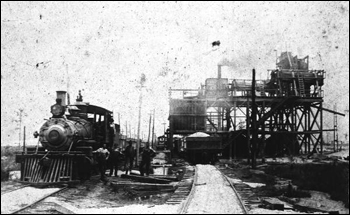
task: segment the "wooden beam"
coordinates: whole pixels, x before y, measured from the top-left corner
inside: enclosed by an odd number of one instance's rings
[[[167,184],[160,184],[148,183],[132,182],[124,181],[121,181],[117,182],[111,182],[111,186],[118,189],[124,187],[129,187],[136,190],[154,190],[152,191],[161,190],[174,190],[177,188],[173,185]]]
[[[180,181],[180,178],[175,176],[161,175],[152,175],[152,177],[159,179],[163,179],[173,181]]]
[[[322,107],[318,107],[314,105],[310,105],[313,107],[318,108],[325,111],[335,114],[343,116],[345,116],[345,114],[335,111]]]
[[[121,177],[122,178],[126,178],[131,179],[137,181],[148,183],[153,183],[166,184],[171,182],[170,180],[154,178],[154,177],[145,176],[129,175],[122,174]]]

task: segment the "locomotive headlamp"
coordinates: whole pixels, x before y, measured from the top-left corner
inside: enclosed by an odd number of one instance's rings
[[[54,117],[58,117],[63,115],[64,113],[64,107],[58,104],[54,104],[56,105],[51,106],[51,113],[52,113]]]

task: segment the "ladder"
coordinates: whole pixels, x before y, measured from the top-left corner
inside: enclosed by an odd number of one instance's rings
[[[298,73],[297,77],[298,76],[299,91],[299,95],[302,97],[305,96],[305,90],[303,77]]]

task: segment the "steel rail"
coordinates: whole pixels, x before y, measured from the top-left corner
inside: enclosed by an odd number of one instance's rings
[[[195,191],[195,187],[197,183],[198,173],[197,175],[198,170],[197,172],[197,168],[195,165],[195,171],[194,180],[192,184],[191,190],[186,200],[183,204],[180,210],[179,214],[184,214],[186,213],[190,203],[192,200],[194,196]]]
[[[244,204],[242,199],[241,198],[239,194],[232,183],[228,178],[226,175],[224,175],[215,165],[215,167],[221,174],[226,180],[228,182],[235,193],[239,201],[240,205],[240,206],[245,214],[249,214],[247,209]]]

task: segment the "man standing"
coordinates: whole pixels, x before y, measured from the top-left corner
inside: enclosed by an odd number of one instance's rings
[[[108,157],[109,159],[110,152],[107,150],[106,145],[107,144],[103,144],[103,146],[95,151],[93,151],[93,153],[97,153],[97,159],[100,173],[102,182],[103,181],[106,181],[105,173]]]
[[[146,166],[146,175],[149,176],[150,168],[150,164],[151,160],[155,155],[155,151],[151,148],[149,147],[149,143],[147,143],[145,148],[143,149],[142,156],[142,160],[139,169],[141,176],[144,176],[144,171],[143,167]]]
[[[131,171],[133,167],[133,165],[135,153],[134,149],[132,145],[132,141],[129,141],[128,144],[129,144],[126,148],[124,152],[126,161],[125,162],[125,167],[126,173],[125,173],[127,176],[129,169],[131,175]]]
[[[109,176],[113,176],[113,172],[115,169],[115,177],[118,177],[118,168],[119,162],[121,159],[122,153],[120,152],[120,148],[116,148],[111,152],[110,161],[110,172]]]

